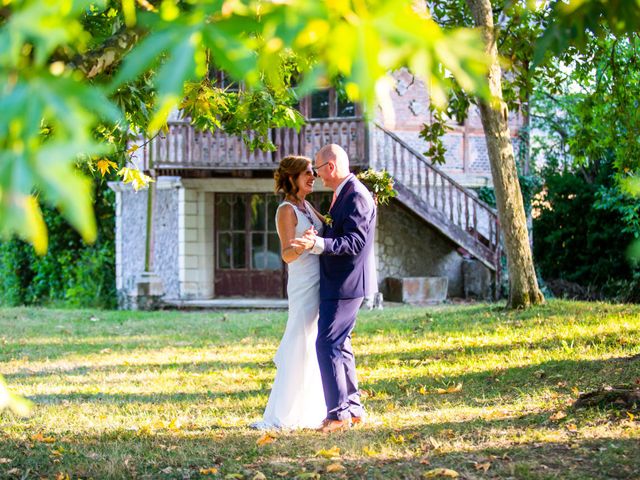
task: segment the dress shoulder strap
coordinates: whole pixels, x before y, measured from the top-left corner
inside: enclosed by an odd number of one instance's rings
[[[295,215],[297,219],[299,212],[299,211],[297,207],[292,203],[288,201],[284,200],[278,205],[278,206],[276,210],[276,222],[280,212],[281,208],[286,205],[288,205],[292,207]]]
[[[286,205],[290,205],[295,208],[297,207],[292,203],[286,200],[284,200],[279,204],[278,208],[279,210],[282,206]]]
[[[284,206],[287,205],[291,206],[296,214],[296,217],[299,210],[294,204],[288,201],[284,200],[284,202],[283,200],[277,208],[276,213],[277,214],[278,214],[280,209]]]

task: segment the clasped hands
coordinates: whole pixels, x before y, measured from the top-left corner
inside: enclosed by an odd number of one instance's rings
[[[310,250],[315,245],[317,237],[317,230],[313,227],[311,227],[305,231],[302,237],[294,238],[291,242],[291,246],[294,248],[301,248],[304,250]]]

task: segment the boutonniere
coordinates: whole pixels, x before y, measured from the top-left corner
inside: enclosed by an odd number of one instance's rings
[[[326,214],[324,217],[324,222],[327,226],[331,227],[333,223],[333,219],[330,214]]]

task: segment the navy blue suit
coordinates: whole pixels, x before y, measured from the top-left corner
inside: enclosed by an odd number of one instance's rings
[[[345,420],[353,416],[360,417],[364,414],[359,398],[354,357],[351,346],[351,332],[355,325],[357,313],[367,290],[368,282],[376,280],[369,278],[366,262],[374,243],[376,209],[371,193],[352,175],[344,185],[330,211],[333,222],[324,231],[324,250],[320,258],[320,307],[316,347],[327,407],[327,418]]]

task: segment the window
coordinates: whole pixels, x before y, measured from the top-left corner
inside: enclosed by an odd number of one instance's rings
[[[216,194],[217,269],[222,270],[280,270],[282,266],[279,240],[276,229],[275,215],[278,204],[277,195],[260,193],[252,194],[234,194]]]
[[[354,117],[358,115],[356,105],[345,97],[341,97],[335,89],[326,89],[314,92],[309,98],[307,107],[308,117],[316,119],[323,118],[348,117]]]

